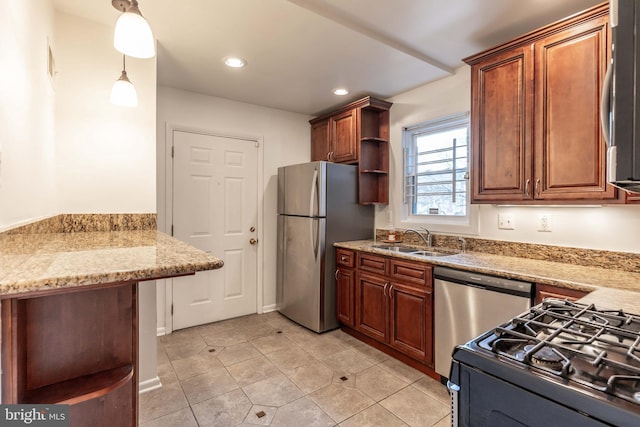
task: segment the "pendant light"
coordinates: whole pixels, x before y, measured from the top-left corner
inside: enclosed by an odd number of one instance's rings
[[[138,7],[138,2],[135,0],[112,0],[112,3],[115,8],[123,12],[116,22],[114,37],[114,47],[120,52],[128,56],[139,58],[150,58],[155,56],[155,47],[154,38],[150,27],[148,23],[142,15]]]
[[[125,55],[123,55],[123,70],[119,79],[114,82],[111,93],[111,103],[116,105],[128,107],[137,107],[138,103],[137,96],[135,88],[127,76],[125,65]]]

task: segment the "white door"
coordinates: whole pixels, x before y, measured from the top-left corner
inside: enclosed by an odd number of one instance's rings
[[[257,191],[258,149],[254,141],[173,130],[173,233],[175,237],[223,260],[224,267],[218,270],[199,272],[195,275],[173,279],[173,329],[175,330],[256,312],[257,278]]]

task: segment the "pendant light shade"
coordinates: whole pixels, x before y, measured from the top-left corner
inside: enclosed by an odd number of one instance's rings
[[[132,0],[130,4],[118,19],[116,23],[114,35],[114,47],[120,52],[131,57],[142,58],[152,58],[155,54],[155,46],[153,34],[149,25],[142,15],[138,7],[138,1]]]
[[[117,105],[127,107],[137,107],[138,104],[137,95],[135,88],[127,76],[124,61],[124,55],[123,58],[123,70],[119,79],[114,82],[111,93],[111,103]]]

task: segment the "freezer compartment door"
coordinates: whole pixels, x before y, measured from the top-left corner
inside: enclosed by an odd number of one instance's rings
[[[324,280],[323,267],[324,263],[326,220],[322,218],[310,218],[278,215],[278,249],[277,308],[279,312],[298,323],[317,332],[321,332],[324,327],[321,309],[324,305],[323,297],[324,293]]]
[[[309,163],[287,166],[278,169],[278,214],[289,215],[315,217],[322,217],[326,216],[326,162],[313,162]]]

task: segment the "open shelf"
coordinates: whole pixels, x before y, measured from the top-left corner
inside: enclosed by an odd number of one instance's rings
[[[60,404],[77,404],[85,401],[103,396],[132,380],[134,373],[133,366],[129,365],[118,368],[108,370],[39,388],[26,392],[22,402],[27,403]]]

